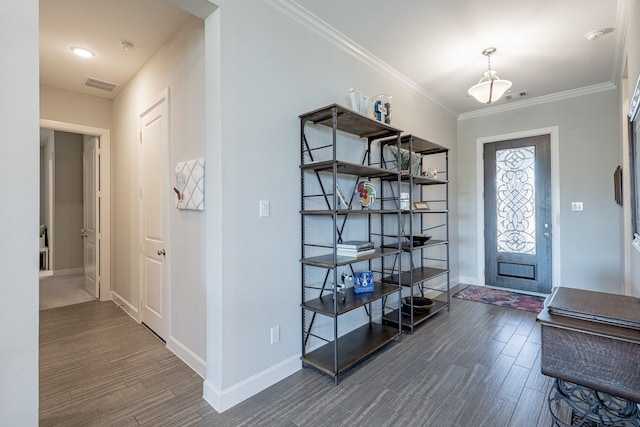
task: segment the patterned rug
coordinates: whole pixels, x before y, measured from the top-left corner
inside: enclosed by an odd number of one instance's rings
[[[453,298],[456,298],[488,304],[498,305],[498,306],[539,313],[542,310],[545,297],[525,294],[504,290],[500,290],[482,286],[469,285],[455,294]]]

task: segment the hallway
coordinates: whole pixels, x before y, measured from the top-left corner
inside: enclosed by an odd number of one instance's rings
[[[84,274],[78,274],[74,275],[52,276],[39,277],[39,310],[54,308],[87,302],[96,300],[95,298],[85,290],[85,279]]]

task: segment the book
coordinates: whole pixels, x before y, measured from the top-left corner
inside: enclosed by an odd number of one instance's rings
[[[346,250],[338,249],[336,250],[336,254],[340,256],[357,257],[372,254],[376,251],[375,250],[374,248],[370,249],[362,250],[358,251]]]
[[[337,249],[362,250],[374,248],[374,243],[369,241],[343,241],[345,242],[335,244]]]

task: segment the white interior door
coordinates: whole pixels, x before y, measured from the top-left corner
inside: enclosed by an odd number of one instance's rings
[[[99,235],[98,229],[99,225],[99,209],[97,209],[99,189],[99,179],[98,175],[99,171],[99,137],[93,137],[84,141],[83,156],[83,230],[81,230],[83,241],[83,262],[85,281],[85,289],[96,298],[100,298],[100,286],[97,262],[98,259]]]
[[[142,322],[155,332],[159,337],[165,340],[168,334],[168,292],[167,267],[168,217],[169,207],[168,193],[169,189],[168,154],[169,145],[167,96],[162,96],[160,100],[140,116],[141,160],[141,230],[142,265],[141,312]]]

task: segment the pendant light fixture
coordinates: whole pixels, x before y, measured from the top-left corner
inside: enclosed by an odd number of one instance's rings
[[[488,62],[488,69],[482,73],[483,76],[479,82],[468,90],[468,94],[474,97],[479,102],[487,104],[491,104],[501,98],[508,89],[512,86],[512,82],[507,80],[503,80],[498,77],[496,73],[491,67],[490,56],[496,52],[496,48],[491,47],[482,51],[483,55],[487,56]]]

